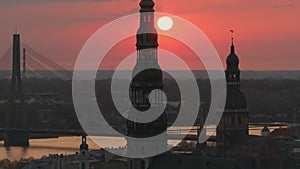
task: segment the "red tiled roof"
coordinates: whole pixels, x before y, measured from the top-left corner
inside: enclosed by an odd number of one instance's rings
[[[283,128],[281,129],[276,129],[272,132],[270,134],[271,137],[289,137],[289,138],[297,136],[296,135],[296,129],[291,129]]]

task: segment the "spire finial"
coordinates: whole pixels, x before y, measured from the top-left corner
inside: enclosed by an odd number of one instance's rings
[[[231,34],[232,47],[233,45],[234,47],[234,30],[230,30]]]
[[[234,44],[234,30],[230,30],[231,34],[231,43],[232,41],[231,49],[231,53],[234,53],[235,51],[234,47],[235,49]]]

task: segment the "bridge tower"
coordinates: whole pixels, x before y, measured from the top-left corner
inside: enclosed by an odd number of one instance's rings
[[[10,89],[10,93],[9,104],[10,108],[9,111],[6,116],[6,123],[5,127],[7,131],[4,135],[4,145],[7,146],[27,146],[29,145],[29,141],[28,134],[20,132],[16,132],[12,130],[15,129],[24,129],[26,126],[27,122],[26,117],[24,113],[24,103],[23,88],[21,76],[20,61],[20,35],[16,33],[16,34],[13,35],[13,47],[12,70],[12,75]]]

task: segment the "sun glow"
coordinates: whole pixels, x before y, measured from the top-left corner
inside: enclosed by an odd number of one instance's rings
[[[173,21],[171,17],[167,16],[163,16],[159,18],[157,22],[157,24],[158,28],[165,31],[170,30],[173,26]]]

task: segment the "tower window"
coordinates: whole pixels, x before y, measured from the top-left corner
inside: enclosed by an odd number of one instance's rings
[[[231,117],[231,124],[235,124],[235,117]]]

